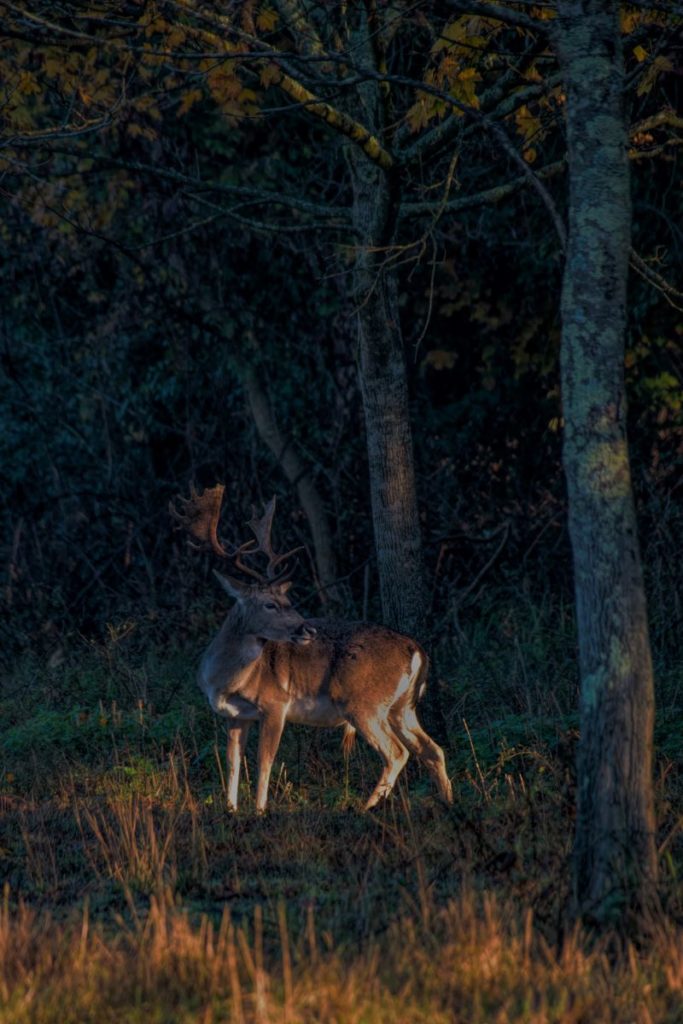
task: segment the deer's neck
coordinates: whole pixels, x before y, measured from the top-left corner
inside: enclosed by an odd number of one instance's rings
[[[200,686],[208,694],[216,688],[241,689],[243,685],[247,684],[253,673],[252,669],[258,672],[258,662],[266,641],[249,631],[249,625],[242,615],[238,605],[228,615],[216,637],[206,650],[201,662],[198,681]]]
[[[226,618],[213,644],[221,655],[228,658],[238,671],[257,660],[260,656],[266,641],[254,634],[249,622],[243,613],[240,605],[236,605]]]

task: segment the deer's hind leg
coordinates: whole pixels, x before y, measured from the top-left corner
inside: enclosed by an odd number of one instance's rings
[[[398,739],[427,769],[434,778],[441,797],[448,805],[453,803],[452,786],[446,771],[445,757],[442,748],[432,740],[419,723],[415,710],[412,706],[393,707],[389,714],[389,722]]]
[[[397,780],[409,757],[408,751],[389,724],[386,715],[377,713],[370,718],[363,720],[354,720],[353,724],[363,736],[368,743],[380,756],[384,763],[383,771],[373,792],[367,802],[364,809],[369,810],[390,794]]]

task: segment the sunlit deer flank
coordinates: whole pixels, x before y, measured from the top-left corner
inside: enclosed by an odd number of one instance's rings
[[[236,602],[202,659],[197,680],[214,711],[228,720],[229,806],[237,809],[240,767],[252,721],[260,724],[256,810],[265,810],[272,766],[286,721],[325,727],[344,727],[347,750],[358,730],[385,763],[379,780],[365,807],[371,808],[390,794],[411,753],[415,754],[433,776],[443,801],[452,803],[452,788],[446,772],[443,750],[421,728],[414,708],[425,690],[428,665],[426,654],[416,642],[385,627],[366,623],[303,618],[292,606],[287,596],[291,583],[287,564],[294,552],[276,555],[271,547],[271,532],[276,499],[270,501],[261,520],[255,517],[248,523],[255,536],[230,555],[218,537],[217,529],[224,487],[220,484],[199,494],[193,490],[189,499],[180,499],[180,510],[170,507],[173,515],[201,546],[207,546],[249,578],[249,582],[215,573],[222,586]],[[244,560],[255,555],[265,556],[268,564],[263,574]]]

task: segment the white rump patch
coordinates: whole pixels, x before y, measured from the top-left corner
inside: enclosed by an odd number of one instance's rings
[[[397,700],[406,693],[415,680],[422,666],[422,659],[418,651],[415,651],[412,658],[410,671],[401,676],[394,697],[394,701]]]

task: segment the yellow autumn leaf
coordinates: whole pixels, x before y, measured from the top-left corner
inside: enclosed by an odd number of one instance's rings
[[[406,121],[412,133],[416,133],[428,123],[424,101],[420,99],[409,108],[406,113]]]
[[[256,21],[257,27],[264,32],[272,31],[277,26],[279,18],[277,12],[270,8],[263,8],[257,16]]]
[[[637,95],[641,96],[651,91],[660,73],[673,70],[673,64],[669,58],[662,56],[658,56],[647,69],[637,87]]]
[[[412,132],[417,132],[436,117],[443,117],[448,108],[446,102],[432,95],[419,92],[417,102],[406,112],[406,119]],[[452,90],[452,95],[457,96],[457,92]]]
[[[130,105],[139,112],[145,114],[155,121],[160,121],[162,118],[161,112],[154,97],[149,95],[142,95],[134,99]]]
[[[537,158],[537,152],[535,148],[529,147],[523,151],[523,157],[526,162],[530,164],[534,162]]]
[[[633,53],[636,58],[638,62],[642,63],[647,57],[647,52],[642,45],[638,45],[633,49]]]
[[[148,38],[157,33],[164,33],[169,27],[167,22],[160,16],[150,18],[145,28],[145,36]]]
[[[622,34],[631,34],[642,18],[641,12],[626,12],[622,11],[621,16],[621,28]]]
[[[468,77],[463,79],[459,76],[449,92],[456,100],[473,108],[478,109],[480,105],[479,99],[476,94],[475,87],[475,83],[480,80],[480,75],[475,72],[475,77]],[[460,110],[455,112],[462,113]]]
[[[538,135],[541,130],[541,124],[540,119],[533,114],[526,105],[522,105],[515,113],[515,121],[517,128],[519,134],[527,141]]]
[[[157,133],[151,126],[140,124],[136,122],[129,122],[126,128],[127,134],[132,137],[138,137],[146,139],[150,141],[155,141],[158,137]]]
[[[439,38],[431,49],[433,54],[444,48],[446,48],[451,44],[462,40],[467,32],[464,23],[467,19],[459,18],[454,21],[444,26],[441,30]]]
[[[19,76],[17,87],[19,93],[23,95],[35,95],[40,94],[41,89],[34,75],[26,71],[22,71]]]
[[[183,97],[177,111],[177,117],[181,117],[188,113],[188,112],[194,104],[200,101],[202,97],[202,93],[200,89],[190,89]]]
[[[55,56],[45,56],[43,67],[48,76],[60,78],[64,77],[64,68],[62,59],[60,55]]]
[[[186,43],[187,35],[185,28],[181,25],[175,25],[171,30],[166,37],[165,41],[166,49],[173,50]]]
[[[262,85],[267,88],[270,85],[279,81],[282,75],[281,71],[275,63],[270,62],[262,68],[260,75],[260,80]]]

